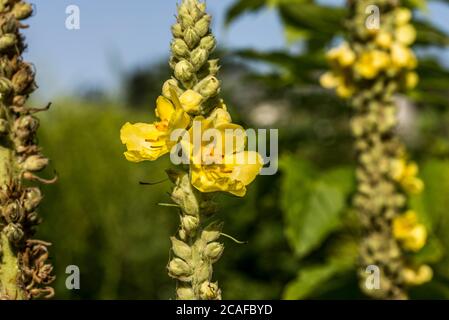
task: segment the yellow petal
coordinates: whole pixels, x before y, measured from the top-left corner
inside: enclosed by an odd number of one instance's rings
[[[135,162],[136,163],[144,161],[146,159],[143,159],[138,151],[127,151],[124,153],[125,159],[131,162]]]
[[[182,94],[179,98],[179,100],[184,110],[185,111],[189,113],[195,113],[199,112],[201,104],[203,97],[198,93],[192,90],[188,90]]]
[[[252,151],[244,151],[234,155],[230,155],[226,156],[224,160],[226,167],[232,167],[232,173],[230,177],[235,180],[242,182],[245,186],[250,184],[256,177],[260,172],[263,166],[263,160],[259,153]]]
[[[139,149],[143,145],[149,140],[156,140],[165,134],[165,132],[159,131],[154,124],[150,124],[142,123],[131,124],[128,122],[121,128],[120,135],[122,143],[126,145],[128,149]]]
[[[175,110],[174,106],[173,105],[169,100],[162,96],[159,96],[156,102],[156,114],[160,119],[168,121],[171,117]]]

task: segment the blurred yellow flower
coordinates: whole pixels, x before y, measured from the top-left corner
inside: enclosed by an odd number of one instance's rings
[[[381,48],[386,49],[390,48],[393,42],[393,38],[390,33],[389,33],[385,31],[379,31],[375,39],[376,44],[381,47]]]
[[[127,160],[133,162],[139,162],[147,160],[155,160],[161,156],[169,152],[171,147],[177,142],[170,141],[170,135],[173,130],[178,129],[183,129],[187,128],[190,122],[190,118],[187,113],[183,110],[181,104],[174,93],[172,95],[174,103],[162,96],[157,99],[156,106],[156,115],[161,121],[152,124],[142,123],[132,124],[128,122],[121,128],[120,135],[122,143],[126,145],[127,150],[124,154]],[[181,96],[179,100],[189,101],[189,107],[193,106],[191,99]]]
[[[356,58],[356,55],[352,49],[351,49],[347,43],[344,43],[338,47],[331,49],[327,54],[328,59],[331,61],[337,62],[341,67],[347,67],[351,65],[355,62]]]
[[[257,152],[251,151],[245,151],[246,138],[246,134],[242,127],[235,124],[231,123],[231,117],[225,108],[218,108],[207,118],[199,116],[194,119],[194,125],[189,131],[191,137],[195,136],[195,123],[200,122],[202,133],[210,129],[216,130],[219,139],[210,139],[213,141],[201,141],[201,147],[196,149],[192,142],[194,142],[194,138],[190,139],[191,160],[190,171],[192,185],[200,191],[205,193],[222,191],[230,193],[237,196],[242,197],[246,194],[246,186],[250,184],[261,171],[263,164],[263,159]],[[232,145],[230,148],[226,145],[232,140]]]
[[[409,9],[402,7],[403,8],[399,8],[395,9],[394,16],[395,14],[395,20],[396,24],[400,26],[409,23],[412,17],[412,13]]]
[[[410,250],[415,252],[420,250],[425,244],[427,239],[427,231],[424,225],[419,223],[416,212],[410,210],[403,214],[393,219],[393,234],[396,239],[400,241],[404,249]]]
[[[405,85],[407,89],[412,89],[416,87],[419,81],[419,77],[417,73],[415,72],[407,72],[405,76]]]
[[[341,82],[342,81],[340,77],[336,76],[333,72],[325,72],[320,78],[320,82],[321,86],[327,89],[332,89],[338,86]]]
[[[397,28],[395,32],[395,37],[398,42],[404,45],[411,45],[416,39],[416,31],[414,27],[410,24],[406,24]]]
[[[368,79],[372,79],[377,76],[380,72],[388,67],[390,63],[390,59],[389,55],[385,52],[380,50],[371,50],[363,52],[357,61],[355,65],[355,71],[364,78]]]
[[[414,286],[421,285],[427,282],[431,281],[431,280],[433,276],[433,271],[430,266],[426,265],[422,265],[418,267],[420,268],[411,268],[407,267],[402,270],[402,276],[406,284]]]
[[[399,43],[394,43],[391,48],[391,58],[392,66],[399,69],[402,68],[414,69],[417,65],[417,60],[415,55],[411,49]]]
[[[407,163],[405,159],[397,159],[392,162],[391,169],[391,174],[392,178],[400,184],[405,191],[414,194],[418,194],[422,192],[424,188],[424,184],[422,180],[417,177],[419,170],[417,164],[413,162]]]

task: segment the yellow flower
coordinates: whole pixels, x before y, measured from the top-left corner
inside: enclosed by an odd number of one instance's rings
[[[416,57],[411,49],[399,43],[395,43],[392,45],[391,52],[391,58],[392,66],[398,68],[404,68],[412,69],[416,68],[417,64],[417,61]]]
[[[426,265],[422,265],[417,268],[418,269],[412,268],[404,268],[402,271],[402,276],[406,284],[415,286],[424,284],[425,283],[431,281],[431,280],[433,276],[433,271],[430,266]]]
[[[393,234],[396,239],[400,241],[404,249],[410,250],[415,252],[420,250],[425,244],[427,239],[427,230],[423,224],[418,223],[418,219],[416,214],[413,210],[409,210],[404,214],[393,219]]]
[[[385,31],[380,31],[377,35],[375,41],[377,45],[385,49],[390,48],[393,42],[393,38],[392,38],[391,34]]]
[[[390,63],[389,55],[385,52],[380,50],[369,50],[371,51],[366,51],[362,53],[355,66],[355,69],[358,74],[367,79],[372,79],[378,75],[381,71],[387,68]]]
[[[395,20],[396,24],[400,26],[409,23],[412,17],[412,12],[408,9],[403,7],[401,8],[397,8],[394,13],[395,17]]]
[[[352,49],[351,49],[347,43],[343,43],[343,44],[336,48],[331,49],[327,54],[327,56],[329,60],[337,62],[340,66],[344,67],[348,67],[354,63],[356,59],[356,55]]]
[[[412,162],[407,164],[406,159],[397,159],[392,162],[391,168],[391,172],[392,178],[400,184],[404,190],[410,193],[414,194],[418,194],[422,192],[424,188],[424,184],[422,180],[416,176],[419,174],[419,169],[416,163]]]
[[[257,152],[251,151],[245,151],[246,138],[246,134],[242,127],[235,124],[231,123],[231,117],[225,108],[218,108],[207,118],[199,116],[195,118],[193,127],[189,130],[190,138],[190,154],[191,159],[190,172],[192,185],[200,191],[205,193],[222,191],[230,193],[237,196],[242,197],[246,194],[246,186],[250,184],[260,172],[263,165],[263,159]],[[202,133],[206,132],[206,130],[211,129],[218,135],[217,140],[215,137],[209,141],[201,141],[201,148],[195,148],[195,123],[200,123]],[[228,141],[232,141],[232,147],[227,146]]]
[[[126,145],[127,150],[124,154],[127,160],[133,162],[140,162],[146,160],[155,160],[161,156],[169,152],[171,147],[177,142],[170,140],[170,135],[173,130],[178,129],[183,129],[187,128],[190,122],[190,118],[184,110],[175,94],[173,92],[173,103],[161,95],[157,100],[156,115],[161,121],[152,124],[140,123],[132,124],[128,122],[121,129],[120,135],[122,143]]]
[[[411,45],[416,39],[416,31],[414,27],[410,24],[406,24],[397,28],[395,32],[395,37],[398,42],[404,45]]]

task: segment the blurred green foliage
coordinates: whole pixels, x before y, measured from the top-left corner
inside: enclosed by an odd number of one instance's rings
[[[283,24],[286,38],[290,47],[282,50],[262,52],[247,48],[234,53],[239,57],[251,62],[261,63],[271,67],[261,72],[257,69],[247,78],[256,81],[268,91],[272,89],[288,100],[290,122],[273,124],[281,129],[281,194],[279,205],[283,212],[285,227],[285,234],[297,263],[297,275],[286,286],[282,297],[288,299],[323,298],[363,298],[357,287],[357,242],[360,237],[356,214],[351,210],[350,199],[354,189],[354,159],[347,125],[350,115],[349,108],[331,92],[321,88],[318,82],[319,77],[328,67],[325,57],[325,52],[345,35],[344,20],[347,15],[346,8],[331,1],[297,0],[237,0],[227,13],[227,24],[231,23],[244,14],[266,9],[275,10]],[[416,264],[428,263],[433,267],[435,275],[432,282],[412,290],[412,298],[449,298],[448,255],[448,238],[444,230],[448,230],[449,213],[446,208],[449,191],[448,185],[449,133],[447,129],[449,110],[448,88],[449,72],[429,48],[443,48],[449,44],[449,36],[423,14],[414,14],[414,20],[418,33],[415,49],[419,54],[419,69],[420,83],[417,89],[409,95],[407,116],[399,131],[408,145],[414,158],[419,160],[423,178],[427,187],[422,195],[413,199],[413,206],[431,231],[427,246],[412,258]],[[431,1],[402,1],[405,6],[418,11],[424,9]]]

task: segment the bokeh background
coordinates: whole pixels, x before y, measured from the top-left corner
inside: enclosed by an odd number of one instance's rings
[[[170,39],[170,26],[175,20],[176,0],[144,0],[122,1],[98,0],[34,0],[36,15],[29,21],[30,27],[25,32],[29,47],[25,59],[35,64],[39,89],[33,97],[32,104],[41,105],[53,101],[52,110],[41,116],[40,143],[52,161],[44,176],[51,176],[55,169],[61,178],[57,184],[45,187],[45,199],[40,210],[45,222],[39,228],[38,236],[53,243],[51,252],[56,274],[56,297],[60,299],[169,299],[174,297],[174,282],[167,277],[165,268],[169,257],[169,236],[176,232],[179,217],[175,209],[157,205],[168,200],[169,182],[148,186],[138,185],[140,181],[153,182],[165,179],[164,169],[170,166],[167,158],[150,163],[131,164],[122,155],[124,149],[119,140],[119,128],[127,121],[152,121],[154,102],[170,72],[167,64]],[[207,0],[209,11],[214,16],[213,29],[219,43],[217,54],[223,66],[220,76],[223,83],[223,95],[236,121],[250,128],[279,128],[280,172],[274,176],[259,177],[250,187],[247,197],[240,199],[224,195],[220,197],[220,218],[225,221],[225,232],[248,243],[241,246],[225,238],[226,252],[215,267],[215,279],[219,280],[226,299],[248,299],[363,298],[357,286],[355,263],[357,253],[358,229],[356,214],[350,210],[350,197],[354,190],[354,157],[348,125],[351,110],[330,92],[321,89],[318,84],[319,75],[327,68],[324,53],[344,35],[343,21],[345,13],[342,1],[282,0]],[[432,282],[412,290],[412,297],[449,299],[449,71],[449,54],[445,47],[449,44],[449,1],[410,0],[403,3],[414,8],[418,34],[416,49],[420,58],[420,86],[407,97],[401,97],[400,133],[420,166],[426,188],[422,196],[413,199],[412,204],[431,232],[428,244],[415,258],[417,263],[429,263],[435,272]],[[81,290],[67,290],[65,268],[69,265],[78,265],[81,271]],[[69,30],[65,28],[66,9],[70,4],[80,7],[81,30]]]

